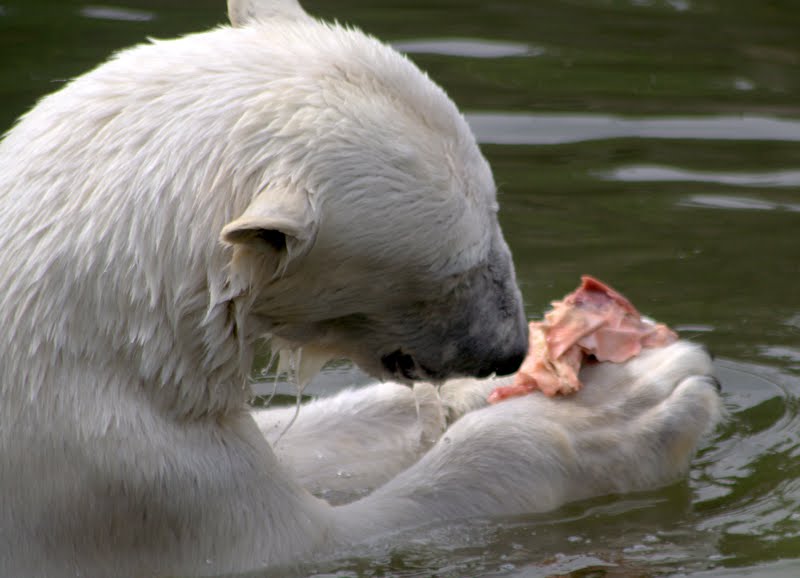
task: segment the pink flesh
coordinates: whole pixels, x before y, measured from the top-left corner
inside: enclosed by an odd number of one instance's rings
[[[622,295],[601,282],[589,276],[583,276],[581,286],[562,300],[553,303],[543,322],[530,322],[529,351],[511,385],[495,388],[488,398],[490,403],[538,390],[549,396],[572,393],[583,387],[578,376],[582,364],[590,357],[598,361],[623,362],[639,354],[642,348],[664,347],[677,340],[677,335],[665,325],[646,322],[633,305]]]

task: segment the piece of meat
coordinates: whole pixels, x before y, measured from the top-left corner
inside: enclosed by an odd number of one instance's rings
[[[562,300],[552,302],[552,309],[546,313],[544,321],[530,322],[529,351],[511,385],[495,388],[488,398],[490,403],[538,390],[549,396],[572,393],[583,387],[578,376],[581,367],[588,359],[620,363],[638,355],[643,348],[663,347],[677,340],[677,335],[664,324],[656,324],[644,318],[624,296],[591,276],[583,276],[581,286]]]

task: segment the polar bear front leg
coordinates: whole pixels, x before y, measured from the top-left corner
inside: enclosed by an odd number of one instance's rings
[[[440,438],[446,427],[445,412],[437,390],[431,384],[419,383],[411,387],[396,383],[379,383],[356,389],[348,389],[328,397],[323,397],[303,405],[297,414],[294,406],[253,411],[254,419],[280,461],[304,487],[317,494],[325,494],[329,491],[354,495],[363,494],[385,483],[418,460]]]
[[[597,364],[582,376],[586,387],[574,396],[549,398],[538,393],[516,398],[464,414],[420,461],[362,500],[336,509],[340,524],[347,527],[349,519],[359,523],[346,528],[353,540],[363,540],[376,533],[455,518],[543,512],[568,502],[598,495],[651,489],[672,482],[685,473],[700,439],[721,419],[722,410],[709,356],[700,346],[681,341],[665,348],[648,351],[626,364]]]

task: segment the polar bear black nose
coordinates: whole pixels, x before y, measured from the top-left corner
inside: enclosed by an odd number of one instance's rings
[[[493,360],[491,364],[480,370],[478,377],[487,377],[492,374],[499,376],[503,376],[511,374],[517,371],[527,354],[527,349],[519,349],[507,356]]]
[[[526,349],[522,349],[501,360],[496,364],[495,373],[499,376],[509,375],[517,371],[527,354]]]

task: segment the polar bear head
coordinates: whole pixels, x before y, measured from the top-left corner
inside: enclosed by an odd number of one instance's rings
[[[283,92],[272,93],[260,109],[269,111],[269,120],[242,127],[241,142],[248,142],[262,162],[261,172],[241,213],[223,228],[222,240],[233,247],[231,274],[243,293],[236,298],[267,332],[289,344],[352,359],[371,374],[403,380],[439,380],[456,375],[504,374],[515,371],[526,351],[526,324],[509,251],[498,226],[495,185],[490,170],[461,114],[443,91],[400,54],[359,32],[325,25],[310,18],[292,0],[232,1],[228,3],[231,20],[246,34],[270,39],[294,52],[296,81],[283,78]]]
[[[407,381],[512,372],[526,351],[527,329],[509,252],[498,225],[495,183],[465,120],[445,93],[397,51],[358,31],[312,19],[292,0],[231,0],[232,26],[129,48],[45,98],[0,143],[0,236],[5,250],[0,255],[0,374],[9,384],[66,379],[70,370],[84,376],[87,364],[105,371],[182,415],[201,415],[237,407],[245,400],[254,351],[262,338],[329,357],[349,357],[373,375]]]

